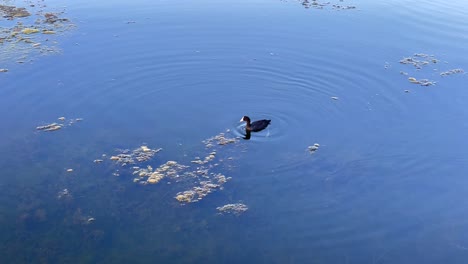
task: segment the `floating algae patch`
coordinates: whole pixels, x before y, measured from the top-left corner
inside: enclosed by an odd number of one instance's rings
[[[54,131],[58,130],[62,128],[62,125],[61,125],[57,123],[50,123],[52,124],[43,125],[45,126],[40,126],[36,127],[36,130],[39,130],[47,132]]]
[[[413,66],[416,71],[423,71],[425,67],[436,64],[440,62],[435,56],[423,53],[416,53],[411,56],[402,58],[399,62],[402,66],[403,65]],[[408,81],[413,84],[424,86],[431,86],[436,84],[436,82],[426,78],[422,78],[418,79],[414,77],[408,77]],[[400,71],[400,75],[407,76],[410,74],[405,71]],[[432,69],[431,74],[437,69]]]
[[[222,190],[224,185],[227,181],[231,179],[231,178],[219,173],[215,174],[213,173],[209,180],[201,181],[195,186],[189,190],[177,193],[175,199],[181,203],[190,203],[197,202],[201,200],[211,193],[217,190]]]
[[[341,0],[332,2],[328,1],[308,0],[302,0],[300,1],[302,6],[307,9],[311,8],[316,9],[326,9],[343,10],[356,9],[356,6],[350,5],[344,5],[344,0]]]
[[[334,9],[343,10],[356,9],[356,6],[348,6],[336,5],[332,5]]]
[[[442,72],[440,72],[437,68],[433,67],[431,70],[429,66],[432,65],[440,64],[441,61],[433,55],[422,53],[416,53],[411,56],[405,57],[400,60],[399,64],[407,66],[412,66],[414,72],[410,74],[406,71],[400,71],[400,75],[405,76],[411,76],[406,79],[411,83],[423,86],[434,86],[437,82],[426,77],[418,78],[413,76],[423,74],[427,76],[437,77],[444,77],[449,76],[455,74],[460,74],[464,73],[463,69],[458,68]],[[439,72],[438,75],[434,76],[434,73],[436,73]]]
[[[460,74],[464,73],[464,70],[459,68],[457,69],[453,69],[448,71],[442,72],[441,71],[440,76],[447,76],[455,74]]]
[[[7,19],[12,20],[16,18],[27,17],[31,15],[26,8],[22,7],[9,6],[5,5],[0,5],[0,13],[2,16],[3,17]]]
[[[215,151],[214,151],[210,153],[203,159],[200,159],[200,157],[195,157],[195,159],[190,162],[192,163],[198,164],[202,165],[208,163],[213,160],[214,160],[216,156],[215,156],[217,152]]]
[[[202,141],[202,142],[209,151],[203,159],[196,157],[191,162],[195,167],[191,167],[181,175],[181,179],[191,182],[192,187],[187,190],[179,192],[174,197],[179,203],[183,204],[192,203],[200,201],[212,192],[219,190],[223,190],[223,185],[232,178],[218,172],[213,172],[220,164],[232,160],[232,156],[224,159],[218,155],[226,149],[226,146],[239,142],[239,139],[234,137],[230,137],[225,133],[221,133],[217,135]]]
[[[211,148],[215,146],[215,145],[219,145],[224,146],[222,145],[232,144],[237,142],[240,140],[237,138],[227,137],[225,133],[221,133],[217,135],[207,139],[203,141],[201,141],[205,144],[206,148]]]
[[[156,185],[161,186],[162,181],[166,182],[165,186],[172,183],[171,189],[175,188],[174,197],[179,203],[184,204],[197,202],[203,199],[211,193],[216,191],[223,190],[224,186],[231,178],[226,176],[219,171],[215,171],[222,164],[233,160],[232,156],[227,157],[224,150],[228,150],[227,146],[239,142],[239,138],[231,137],[224,133],[221,133],[202,141],[205,147],[206,155],[204,158],[195,157],[188,165],[184,165],[173,159],[154,165],[152,158],[162,149],[153,149],[148,146],[144,145],[132,150],[128,149],[117,149],[117,153],[111,156],[103,154],[102,159],[95,159],[94,163],[100,164],[109,161],[114,165],[118,165],[119,169],[114,171],[113,175],[117,176],[124,175],[131,175],[134,183],[141,185]],[[185,155],[181,159],[186,160]]]
[[[428,80],[429,79],[419,79],[419,80],[413,77],[409,77],[408,80],[409,82],[414,84],[418,84],[422,86],[428,86],[435,85],[436,82]]]
[[[25,28],[21,30],[21,33],[25,34],[29,34],[28,35],[30,34],[37,33],[39,32],[39,29],[33,28]]]
[[[155,155],[157,153],[161,151],[162,149],[161,148],[155,149],[151,149],[147,146],[143,145],[143,146],[137,148],[131,151],[128,149],[117,149],[117,152],[119,152],[119,154],[111,156],[109,159],[117,164],[121,166],[125,166],[131,164],[135,164],[151,160]],[[94,163],[100,163],[95,160]]]
[[[440,61],[434,57],[436,56],[422,53],[415,53],[414,55],[409,57],[405,57],[398,62],[401,64],[407,65],[411,65],[414,67],[419,70],[423,68],[425,66],[427,66],[431,64],[435,64],[439,62]]]
[[[223,206],[219,207],[216,208],[221,215],[224,214],[229,214],[240,215],[247,211],[248,210],[248,206],[242,203],[235,203],[233,204],[227,204]]]
[[[57,41],[59,36],[75,27],[69,19],[62,17],[65,11],[55,12],[46,11],[47,5],[42,1],[25,1],[21,4],[25,7],[19,7],[7,5],[0,5],[0,14],[2,18],[8,20],[0,26],[0,65],[14,62],[19,63],[24,63],[33,61],[37,56],[42,55],[56,54],[60,52]]]
[[[159,183],[162,179],[167,178],[177,180],[181,177],[179,173],[189,167],[184,165],[180,164],[175,161],[168,161],[157,168],[153,170],[153,168],[149,165],[145,168],[133,167],[133,175],[139,176],[138,178],[134,178],[134,182],[137,182],[143,184],[154,184]]]
[[[69,22],[69,19],[65,18],[60,18],[59,15],[60,14],[54,13],[49,12],[44,14],[44,22],[48,24],[53,24]]]
[[[46,132],[50,132],[59,130],[67,126],[71,126],[78,122],[80,122],[84,119],[83,118],[79,118],[71,119],[68,120],[64,117],[60,117],[58,118],[59,122],[55,122],[40,126],[38,126],[37,125],[36,130]]]

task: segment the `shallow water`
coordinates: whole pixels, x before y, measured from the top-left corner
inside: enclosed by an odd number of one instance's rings
[[[53,10],[63,10],[76,27],[57,38],[60,54],[32,57],[32,62],[19,64],[12,60],[2,60],[1,67],[9,70],[0,74],[0,112],[3,118],[0,133],[0,263],[342,263],[465,263],[468,256],[468,208],[465,198],[468,188],[468,121],[466,73],[440,77],[441,72],[458,68],[468,70],[468,5],[463,1],[336,1],[331,4],[356,6],[355,10],[336,10],[330,4],[321,9],[305,8],[300,1],[229,1],[219,2],[132,1],[96,2],[56,0],[45,3]],[[238,121],[244,114],[256,119],[270,118],[273,124],[264,131],[253,134],[251,140],[217,147],[217,164],[210,171],[232,177],[223,187],[196,203],[182,205],[173,197],[195,184],[190,180],[179,182],[166,179],[155,185],[134,184],[132,172],[109,161],[116,149],[135,149],[142,145],[164,149],[151,160],[138,165],[157,167],[170,159],[197,169],[191,161],[210,152],[202,141],[223,132],[230,137],[241,137],[244,131]],[[56,121],[61,116],[85,120],[53,132],[36,131],[35,127]],[[418,69],[398,62],[417,53],[434,55],[438,61]],[[238,202],[246,204],[250,209],[242,215],[218,215],[215,207]],[[434,81],[435,85],[426,87],[408,82],[409,77]],[[68,189],[72,197],[58,199],[57,194]],[[310,153],[307,148],[315,143],[321,144],[317,151]],[[102,164],[92,163],[107,153]],[[22,1],[5,1],[10,5],[21,5]],[[0,27],[12,22],[0,19]],[[118,168],[120,176],[112,176]]]

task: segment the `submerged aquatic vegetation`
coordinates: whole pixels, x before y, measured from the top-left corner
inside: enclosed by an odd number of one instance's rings
[[[73,216],[73,224],[82,225],[88,225],[93,223],[97,220],[95,218],[89,215],[84,215],[82,212],[81,208],[77,208],[74,213]]]
[[[72,194],[70,192],[67,188],[64,189],[58,192],[57,197],[57,199],[70,199],[72,198]]]

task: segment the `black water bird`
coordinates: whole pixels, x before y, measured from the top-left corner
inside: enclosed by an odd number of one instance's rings
[[[246,126],[245,128],[247,133],[250,134],[250,132],[258,132],[264,129],[270,124],[271,120],[264,119],[262,120],[258,120],[251,123],[251,121],[249,117],[244,115],[240,121],[241,122],[246,122]]]

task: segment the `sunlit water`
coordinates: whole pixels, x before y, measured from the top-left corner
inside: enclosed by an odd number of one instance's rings
[[[2,116],[0,134],[0,263],[465,263],[468,258],[468,140],[467,75],[462,73],[441,77],[440,72],[457,68],[468,70],[468,4],[464,1],[350,1],[332,3],[357,7],[347,10],[304,8],[299,1],[139,1],[49,1],[48,6],[66,8],[66,16],[77,26],[60,39],[61,54],[35,57],[32,63],[2,62],[9,71],[0,75],[0,112]],[[134,149],[144,144],[154,148],[164,148],[147,164],[156,167],[170,159],[192,166],[190,160],[208,153],[202,141],[223,132],[230,137],[243,137],[243,126],[237,122],[244,114],[256,119],[272,119],[271,126],[245,140],[220,148],[218,154],[228,160],[214,170],[232,178],[224,187],[197,203],[180,205],[173,197],[190,186],[163,181],[156,185],[140,185],[132,182],[134,176],[124,172],[118,177],[111,175],[117,167],[109,162],[92,163],[103,154],[113,155],[116,149]],[[59,116],[85,119],[81,122],[56,132],[40,133],[34,127],[56,121]],[[440,62],[419,69],[398,62],[416,53],[433,54]],[[217,215],[216,206],[244,202],[250,209],[240,216]],[[437,85],[425,87],[410,83],[407,77],[428,78]],[[57,194],[65,188],[72,193],[73,199],[58,199]],[[76,220],[92,216],[96,221],[86,224]],[[321,145],[312,155],[307,148],[315,143]]]

